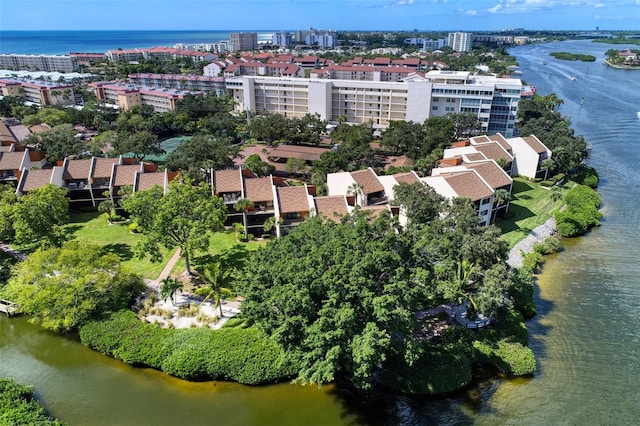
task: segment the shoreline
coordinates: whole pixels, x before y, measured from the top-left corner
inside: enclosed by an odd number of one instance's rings
[[[532,230],[525,238],[520,241],[509,251],[509,255],[506,263],[513,268],[520,268],[523,264],[523,254],[534,252],[534,247],[536,244],[544,242],[548,237],[554,235],[556,232],[556,227],[555,218],[552,216],[546,221]]]
[[[615,65],[609,62],[608,60],[604,59],[603,62],[607,65],[615,69],[634,70],[640,70],[640,66],[627,66]]]

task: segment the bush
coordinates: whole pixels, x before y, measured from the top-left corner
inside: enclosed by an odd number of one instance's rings
[[[576,185],[567,192],[564,198],[567,205],[571,208],[575,208],[588,205],[597,208],[599,208],[601,204],[601,199],[598,193],[593,189],[587,186],[583,185]]]
[[[509,342],[504,340],[501,340],[496,343],[485,341],[478,341],[474,342],[474,347],[480,355],[479,356],[483,361],[496,367],[504,373],[516,376],[530,375],[534,373],[536,369],[536,364],[535,357],[531,349],[518,343]]]
[[[128,225],[128,229],[130,233],[136,233],[140,232],[139,229],[138,224],[134,222],[133,222]]]
[[[82,343],[106,355],[112,356],[134,365],[143,365],[158,369],[180,378],[191,380],[233,380],[240,383],[253,385],[276,382],[294,376],[296,369],[279,345],[266,337],[255,327],[243,328],[239,327],[216,330],[206,329],[162,329],[155,325],[141,323],[132,311],[122,311],[111,315],[106,320],[89,323],[80,329],[80,336]]]
[[[538,253],[545,255],[559,252],[562,247],[560,241],[556,238],[550,235],[544,242],[536,244],[533,249]]]
[[[597,170],[591,167],[587,166],[582,166],[574,178],[577,183],[587,186],[591,188],[596,188],[599,183],[599,176]]]
[[[534,272],[538,271],[539,267],[543,262],[543,258],[541,254],[537,252],[533,252],[529,253],[525,253],[523,256],[523,267],[527,268]]]
[[[399,355],[387,361],[383,367],[380,377],[382,384],[394,390],[409,394],[433,395],[451,392],[460,389],[468,384],[472,378],[471,362],[463,351],[451,349],[436,349],[427,351],[409,366],[403,356]]]
[[[42,426],[59,425],[65,424],[48,416],[47,416],[44,409],[34,397],[31,387],[18,384],[8,379],[0,379],[0,424],[5,425],[37,425]]]
[[[534,316],[536,312],[534,301],[534,279],[533,272],[527,268],[520,268],[515,271],[511,284],[507,290],[509,296],[513,303],[513,307],[521,313],[526,318],[530,318]],[[524,345],[527,341],[526,339]]]

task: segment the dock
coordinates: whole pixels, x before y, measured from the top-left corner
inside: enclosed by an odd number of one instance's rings
[[[8,300],[0,299],[0,313],[4,313],[8,316],[10,316],[16,312],[17,308],[17,304]]]

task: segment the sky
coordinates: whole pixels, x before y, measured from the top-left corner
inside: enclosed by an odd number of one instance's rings
[[[198,30],[293,30],[310,28],[344,30],[405,30],[438,31],[442,30],[461,31],[495,31],[503,29],[522,28],[529,30],[595,30],[597,26],[602,30],[640,30],[640,0],[0,0],[0,29],[7,30]]]

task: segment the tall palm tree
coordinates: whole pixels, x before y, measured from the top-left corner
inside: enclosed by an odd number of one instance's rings
[[[244,228],[245,240],[249,239],[248,238],[247,219],[247,214],[248,210],[252,208],[254,204],[250,199],[244,198],[239,198],[234,205],[234,209],[239,212],[243,212],[243,224]]]
[[[221,305],[221,299],[225,297],[230,297],[234,295],[230,287],[232,282],[232,278],[233,268],[225,268],[219,260],[205,265],[200,274],[200,277],[205,284],[205,287],[200,288],[195,291],[195,294],[206,297],[201,304],[202,304],[212,297],[214,298],[214,308],[216,305],[219,307],[220,317],[224,317]]]
[[[172,299],[174,306],[177,304],[176,295],[177,291],[182,292],[183,287],[183,283],[177,279],[168,277],[161,281],[160,292],[160,296],[163,301],[168,298]]]
[[[494,220],[497,215],[497,211],[500,207],[502,205],[511,201],[512,200],[512,196],[510,192],[505,189],[499,189],[494,192],[494,198],[496,205],[494,211]]]

